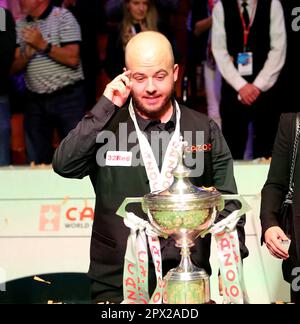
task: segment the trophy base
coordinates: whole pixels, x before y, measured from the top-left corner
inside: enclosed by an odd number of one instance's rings
[[[165,277],[166,283],[166,288],[164,302],[166,304],[203,304],[210,303],[210,293],[209,276],[203,269],[197,268],[192,272],[179,272],[177,268],[169,271]]]

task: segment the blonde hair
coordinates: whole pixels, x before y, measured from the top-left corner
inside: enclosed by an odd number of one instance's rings
[[[132,0],[124,0],[123,3],[123,18],[121,26],[121,38],[123,45],[124,49],[125,48],[128,42],[134,35],[128,33],[128,30],[130,30],[133,24],[133,19],[128,9],[128,3]],[[145,30],[152,31],[157,31],[158,29],[157,24],[158,26],[158,19],[157,10],[153,1],[154,0],[148,0],[148,9],[144,23],[145,23]]]

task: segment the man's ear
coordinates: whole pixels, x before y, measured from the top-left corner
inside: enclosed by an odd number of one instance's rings
[[[173,68],[174,82],[176,82],[178,80],[179,66],[178,64],[175,64]]]

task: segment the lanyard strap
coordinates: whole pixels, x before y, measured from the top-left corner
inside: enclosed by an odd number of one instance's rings
[[[248,303],[248,297],[244,281],[241,257],[239,247],[239,240],[236,227],[240,217],[238,209],[224,219],[213,226],[210,230],[211,234],[215,237],[217,244],[217,253],[220,266],[220,271],[224,287],[224,303],[228,303],[239,304]]]
[[[143,134],[138,125],[133,106],[132,99],[129,106],[130,115],[134,123],[139,143],[141,153],[143,161],[146,171],[150,186],[151,192],[166,189],[170,187],[173,182],[173,176],[171,172],[176,166],[178,158],[177,147],[180,137],[180,120],[181,114],[178,103],[175,100],[176,118],[176,127],[172,137],[168,145],[166,153],[164,159],[161,172],[159,170],[153,151],[145,134]]]
[[[208,0],[208,12],[209,16],[211,16],[213,9],[214,6],[216,1],[214,0]]]
[[[252,26],[254,20],[254,16],[256,11],[257,4],[256,2],[253,6],[250,18],[249,25],[247,26],[239,6],[238,4],[238,7],[243,28],[243,47],[245,53],[247,47],[250,30]]]

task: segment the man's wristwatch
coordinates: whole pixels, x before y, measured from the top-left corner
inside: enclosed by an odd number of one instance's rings
[[[42,51],[44,54],[49,54],[50,53],[52,48],[52,44],[51,43],[47,43],[47,44],[46,48]]]

